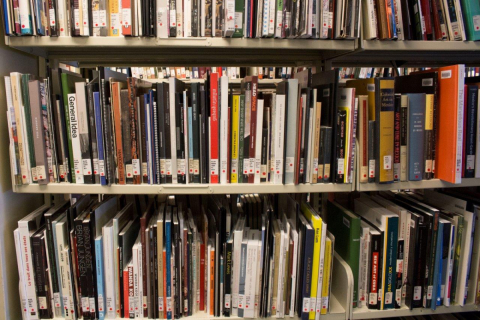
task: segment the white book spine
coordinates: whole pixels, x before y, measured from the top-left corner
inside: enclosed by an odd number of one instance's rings
[[[139,318],[141,312],[143,316],[143,308],[144,307],[140,308],[140,301],[141,297],[140,292],[141,282],[139,276],[140,278],[140,272],[139,251],[138,246],[139,245],[135,244],[132,249],[133,274],[133,285],[134,291],[133,300],[133,305],[135,310],[134,313],[135,318]]]
[[[147,153],[148,157],[144,155],[143,159],[147,159],[147,163],[142,165],[141,171],[142,175],[143,176],[147,175],[148,177],[149,184],[153,184],[153,153],[152,144],[150,140],[153,139],[152,130],[152,121],[151,123],[152,116],[150,113],[150,108],[148,105],[145,107],[146,119],[146,134],[147,138],[146,145]],[[152,103],[154,102],[150,102],[148,103]]]
[[[276,128],[276,100],[277,98],[275,94],[272,99],[272,105],[273,107],[271,111],[271,123],[270,144],[270,159],[268,164],[269,168],[270,176],[269,174],[270,179],[270,183],[275,181],[275,156]]]
[[[68,106],[70,122],[70,129],[69,127],[72,143],[73,159],[76,183],[79,184],[84,184],[83,174],[82,159],[80,142],[79,125],[77,108],[76,99],[76,94],[72,94],[68,94]]]
[[[280,257],[278,263],[279,272],[278,273],[277,299],[276,304],[276,317],[279,318],[283,318],[283,290],[284,268],[286,255],[285,244],[284,230],[281,231],[280,240]],[[279,224],[281,225],[280,221]]]
[[[177,150],[176,141],[176,130],[175,126],[176,120],[174,109],[175,111],[175,78],[171,77],[169,80],[169,92],[170,114],[170,123],[171,151],[171,159],[166,159],[166,166],[167,176],[170,168],[172,177],[172,183],[175,184],[178,182],[177,175],[177,159],[176,154]]]
[[[201,11],[200,20],[200,29],[201,37],[205,37],[206,16],[206,0],[201,0],[201,4],[200,13]]]
[[[257,113],[256,134],[255,157],[255,168],[254,183],[260,183],[261,173],[262,172],[261,167],[262,140],[263,126],[263,120],[264,100],[260,98],[257,102]]]
[[[408,273],[409,255],[410,240],[411,232],[411,227],[415,228],[416,227],[413,223],[412,225],[411,214],[407,212],[406,225],[406,229],[404,247],[404,260],[403,265],[404,265],[402,277],[402,283],[406,283],[406,282],[409,277]],[[402,295],[401,299],[402,303],[402,307],[405,303],[406,291],[406,286],[402,286]],[[370,257],[369,253],[371,252],[369,251],[368,250],[368,254],[367,258]],[[367,249],[369,250],[370,244]],[[370,235],[369,237],[369,242],[370,240]],[[368,263],[367,266],[368,268]]]
[[[460,260],[458,273],[455,299],[455,303],[461,306],[465,305],[467,287],[466,284],[468,280],[467,278],[470,259],[471,251],[472,239],[473,241],[472,233],[472,229],[474,222],[474,213],[466,211],[464,213],[464,227],[461,248]]]
[[[83,34],[84,36],[88,36],[90,35],[90,31],[89,26],[90,26],[89,21],[89,11],[88,0],[82,0],[82,18]]]
[[[241,245],[243,237],[243,230],[234,230],[234,240],[233,261],[234,265],[233,266],[233,272],[232,279],[233,277],[232,286],[232,315],[236,316],[238,311],[238,299],[239,289],[240,271],[241,249]]]
[[[228,76],[224,75],[220,78],[220,137],[220,184],[227,184],[228,166],[228,144],[229,146],[228,137],[229,133],[228,104]]]
[[[270,1],[268,0],[264,0],[263,5],[263,10],[262,29],[262,35],[263,37],[267,37],[268,36],[269,26],[269,7]]]
[[[31,167],[30,156],[30,152],[29,145],[34,143],[32,142],[34,141],[29,141],[29,136],[27,132],[27,125],[25,113],[25,108],[23,105],[21,108],[21,129],[24,131],[22,132],[24,139],[24,143],[23,145],[25,157],[26,170],[31,174],[30,179],[30,181],[38,181],[36,167],[32,168]]]
[[[254,318],[255,314],[254,313],[255,289],[256,276],[257,256],[257,251],[258,241],[253,239],[248,240],[247,250],[246,273],[247,275],[245,283],[245,297],[244,318]]]
[[[313,128],[315,116],[315,113],[316,107],[314,108],[310,108],[311,113],[308,120],[309,122],[309,130],[307,139],[306,143],[308,144],[307,154],[305,155],[306,159],[306,183],[310,183],[311,181],[313,160],[312,156],[313,152],[313,148],[312,150],[313,145],[312,141],[314,129]]]
[[[263,260],[262,251],[262,241],[260,240],[256,242],[258,242],[257,251],[257,267],[256,265],[257,275],[255,288],[255,293],[254,318],[258,319],[259,318],[260,306],[260,302],[261,288],[263,273],[263,267],[262,258]]]
[[[5,87],[7,106],[7,118],[9,131],[10,147],[11,166],[12,170],[12,175],[16,175],[21,174],[20,169],[17,165],[17,161],[15,151],[15,144],[13,134],[13,130],[17,130],[17,126],[15,118],[15,111],[12,100],[11,82],[10,77],[6,76],[5,79]],[[13,185],[16,183],[12,183]]]
[[[16,253],[18,271],[19,275],[19,282],[20,294],[21,302],[22,314],[25,320],[30,319],[30,314],[27,310],[27,297],[26,292],[24,268],[22,260],[22,247],[20,237],[19,229],[14,229],[14,237]]]
[[[318,320],[320,319],[322,307],[322,290],[324,270],[325,250],[325,245],[327,229],[327,224],[324,222],[322,222],[322,232],[321,237],[319,266],[318,275],[317,288],[317,292],[315,310],[315,319]]]
[[[460,2],[460,0],[455,0],[455,8],[457,15],[458,26],[459,26],[461,38],[462,41],[466,41],[467,40],[466,35],[464,23],[462,8]]]
[[[458,92],[457,107],[457,133],[456,160],[455,183],[461,183],[462,169],[463,144],[463,135],[464,113],[464,83],[465,69],[464,65],[459,65],[458,80]]]
[[[291,231],[291,236],[290,236],[293,242],[293,255],[292,271],[291,278],[291,283],[292,283],[291,287],[292,289],[290,299],[290,310],[289,315],[290,317],[294,317],[295,312],[295,308],[291,306],[295,306],[296,298],[298,293],[296,292],[297,282],[297,274],[298,256],[299,258],[298,251],[298,247],[299,243],[298,236],[298,232],[292,228]]]
[[[65,319],[73,319],[70,306],[71,305],[68,286],[69,286],[68,275],[68,271],[67,262],[65,261],[67,258],[65,251],[63,246],[61,246],[62,250],[60,251],[59,252],[60,266],[60,270],[62,291],[63,292],[62,296],[62,300],[64,307],[64,311],[65,311],[64,315]]]
[[[271,37],[274,35],[275,31],[275,25],[276,5],[276,1],[274,0],[263,0],[269,2],[268,21],[268,36]]]
[[[456,229],[454,224],[451,225],[450,237],[450,241],[448,251],[448,257],[447,255],[448,262],[447,266],[448,268],[446,273],[445,286],[445,291],[444,296],[443,303],[446,307],[450,306],[451,299],[450,301],[451,294],[450,292],[453,270],[454,257],[455,245],[455,241],[457,229]]]
[[[114,259],[113,232],[112,227],[103,227],[102,233],[103,239],[104,264],[105,286],[106,317],[106,318],[111,319],[115,318],[116,314],[116,310],[115,287],[115,276],[113,259]]]
[[[280,95],[276,94],[275,127],[275,146],[275,159],[274,184],[283,184],[283,171],[284,169],[283,164],[284,142],[285,118],[285,95]]]
[[[157,32],[157,38],[168,38],[169,33],[168,16],[168,2],[164,0],[157,0],[156,2],[157,10],[156,14]],[[163,76],[163,73],[160,74]]]
[[[21,30],[25,29],[27,32],[27,30],[31,33],[35,28],[34,24],[32,27],[31,18],[30,4],[29,0],[19,0],[19,8],[20,16],[19,14],[20,22],[22,27]]]
[[[276,10],[275,27],[275,38],[281,38],[282,36],[283,18],[283,10]],[[277,9],[278,9],[276,5],[275,7]]]
[[[208,244],[207,255],[207,279],[206,278],[207,286],[207,314],[212,314],[212,310],[210,310],[211,300],[210,294],[211,290],[210,272],[211,268],[211,261],[210,257],[212,249],[212,248],[211,244]]]
[[[225,12],[225,16],[224,31],[225,29],[224,35],[227,37],[231,37],[233,34],[235,30],[235,0],[225,0],[226,5],[224,10]]]
[[[33,258],[31,250],[30,239],[30,234],[28,226],[28,222],[24,221],[18,221],[18,230],[20,237],[20,242],[22,246],[22,263],[24,267],[25,274],[24,275],[26,291],[27,301],[27,309],[30,314],[30,320],[39,319],[38,311],[36,290],[35,284],[34,273]]]
[[[184,37],[191,37],[192,35],[192,14],[191,16],[192,8],[192,0],[184,0]]]

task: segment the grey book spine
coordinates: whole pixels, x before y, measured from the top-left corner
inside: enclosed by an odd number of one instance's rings
[[[115,128],[115,130],[121,130],[122,138],[123,155],[124,167],[132,165],[132,159],[131,136],[130,116],[129,103],[129,98],[128,89],[122,89],[120,92],[121,116],[121,128]],[[127,184],[133,184],[133,176],[128,176],[127,172],[130,170],[125,169],[125,179]]]
[[[49,178],[47,164],[48,164],[47,160],[45,140],[44,122],[43,119],[43,110],[41,100],[41,95],[45,96],[45,86],[37,80],[29,82],[30,105],[31,111],[31,123],[33,131],[33,142],[35,150],[35,157],[38,181],[39,184],[48,184]]]
[[[93,84],[89,84],[86,86],[87,94],[87,104],[89,128],[90,135],[91,157],[92,155],[94,182],[96,184],[100,184],[100,174],[98,166],[98,150],[96,134],[95,116],[94,103],[93,93],[94,89]]]
[[[408,171],[408,181],[417,181],[422,180],[424,169],[424,156],[423,151],[424,147],[425,121],[425,108],[426,98],[425,94],[407,94],[409,101],[409,106],[408,110],[409,114],[408,129]]]
[[[288,84],[287,111],[286,109],[287,117],[287,124],[285,148],[285,157],[284,162],[285,166],[284,175],[284,184],[294,184],[295,175],[294,170],[290,170],[289,165],[291,163],[295,164],[295,156],[296,148],[298,116],[297,107],[298,109],[298,79],[289,79]]]
[[[375,182],[375,177],[376,173],[375,172],[376,168],[375,163],[375,146],[374,142],[375,132],[375,121],[371,119],[368,123],[368,182],[371,183]]]
[[[242,241],[241,250],[240,272],[239,289],[239,297],[238,316],[242,318],[244,314],[245,294],[246,270],[247,250],[247,241],[243,242]]]

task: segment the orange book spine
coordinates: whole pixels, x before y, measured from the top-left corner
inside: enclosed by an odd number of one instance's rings
[[[122,34],[125,36],[131,36],[132,34],[132,22],[131,24],[132,19],[131,4],[131,0],[122,0],[122,13],[121,11],[122,19]]]
[[[124,304],[123,313],[124,317],[128,317],[129,307],[129,277],[128,266],[125,271],[125,269],[121,272],[123,272],[123,290]]]
[[[125,172],[123,152],[122,136],[121,117],[120,89],[119,82],[112,82],[112,88],[111,97],[113,108],[114,117],[115,135],[116,154],[117,162],[117,166],[118,184],[126,184],[125,176]]]

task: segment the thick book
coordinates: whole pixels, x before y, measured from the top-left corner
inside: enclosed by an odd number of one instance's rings
[[[480,30],[478,21],[478,17],[480,14],[480,5],[478,2],[465,0],[461,0],[461,9],[463,14],[464,22],[465,29],[468,42],[469,41],[475,41],[480,40]]]
[[[210,117],[208,123],[209,123],[210,143],[210,155],[209,157],[210,161],[209,165],[210,173],[210,183],[216,184],[219,183],[219,116],[219,94],[218,90],[219,84],[219,77],[218,73],[210,73]]]
[[[310,296],[312,281],[311,279],[312,275],[313,255],[314,247],[314,240],[315,232],[312,227],[303,216],[299,216],[300,225],[298,227],[302,229],[303,237],[303,242],[300,257],[304,257],[300,261],[301,279],[300,283],[302,284],[299,291],[297,309],[298,316],[303,320],[309,320],[310,302]]]
[[[360,235],[361,231],[360,222],[360,217],[356,215],[336,202],[328,201],[327,205],[328,211],[328,230],[335,236],[336,242],[336,251],[349,265],[352,269],[354,280],[353,307],[356,307],[358,302],[358,283],[360,251]]]

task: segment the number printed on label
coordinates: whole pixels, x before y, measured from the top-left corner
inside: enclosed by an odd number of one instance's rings
[[[316,303],[316,299],[314,298],[310,298],[310,312],[314,312],[315,311]]]
[[[85,175],[91,175],[92,173],[91,163],[90,159],[82,159],[82,163],[83,173]]]
[[[293,174],[294,170],[294,157],[286,157],[286,172],[292,172]]]
[[[36,175],[38,180],[43,180],[47,179],[46,171],[45,166],[37,166],[36,169]]]
[[[344,174],[344,169],[345,163],[344,158],[341,158],[337,159],[337,174],[341,175]]]
[[[309,312],[310,300],[310,298],[305,298],[307,297],[303,298],[302,311],[305,312]]]
[[[421,300],[421,286],[415,286],[414,289],[414,295],[413,299],[416,301]]]
[[[392,169],[392,157],[391,155],[387,155],[383,157],[384,164],[383,166],[384,170],[388,170]]]
[[[432,299],[433,286],[428,286],[427,293],[427,299],[430,299],[428,300]]]
[[[392,303],[393,293],[391,292],[386,292],[385,295],[385,304],[390,304]]]
[[[141,171],[140,166],[140,160],[138,159],[132,159],[132,165],[133,175],[135,176],[140,175]]]
[[[249,170],[249,163],[250,163],[248,158],[245,158],[243,161],[243,174],[248,174]]]

